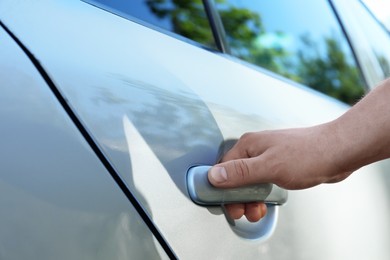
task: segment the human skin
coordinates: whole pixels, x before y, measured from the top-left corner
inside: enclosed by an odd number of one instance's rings
[[[268,183],[273,183],[283,188],[292,190],[309,188],[324,183],[332,183],[342,181],[359,168],[371,163],[390,157],[390,79],[384,81],[340,117],[330,122],[310,127],[257,132],[244,134],[230,151],[225,154],[220,163],[210,169],[208,175],[209,180],[214,187],[225,188],[238,187],[251,184]],[[240,219],[244,214],[251,223],[259,220],[266,215],[266,206],[262,203],[225,204],[226,211],[233,219]]]

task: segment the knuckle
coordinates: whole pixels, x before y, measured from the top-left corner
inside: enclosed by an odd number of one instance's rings
[[[250,142],[251,138],[252,139],[253,134],[252,132],[248,132],[246,133],[245,133],[240,137],[239,142],[241,143],[245,143]]]
[[[240,138],[237,144],[240,149],[241,153],[240,156],[247,158],[252,157],[252,153],[253,154],[255,153],[251,151],[257,148],[253,145],[255,142],[254,137],[255,139],[255,133],[251,132],[246,132],[248,133],[244,133]]]

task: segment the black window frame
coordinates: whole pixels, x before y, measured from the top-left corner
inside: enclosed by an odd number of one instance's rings
[[[250,65],[249,67],[260,69],[263,71],[269,72],[270,74],[286,81],[296,82],[289,79],[284,76],[257,65],[237,58],[231,54],[230,48],[226,38],[226,32],[220,15],[215,5],[214,0],[202,0],[203,6],[216,48],[213,48],[195,40],[188,38],[177,33],[153,24],[111,7],[109,5],[93,0],[80,0],[98,8],[123,18],[154,30],[187,43],[212,52],[225,54],[234,59],[238,59],[241,63]],[[369,85],[365,74],[360,62],[357,57],[356,51],[353,46],[345,26],[341,18],[337,9],[332,0],[327,0],[331,11],[334,15],[344,37],[351,52],[357,68],[362,78],[364,90],[369,92]],[[360,0],[357,1],[363,4]]]
[[[211,31],[216,48],[213,48],[202,43],[191,39],[181,35],[177,33],[164,28],[153,24],[131,15],[111,7],[109,5],[93,0],[80,0],[102,10],[113,14],[130,21],[146,27],[182,41],[187,43],[212,52],[223,52],[219,45],[217,41],[222,39],[216,36],[214,27],[215,25],[210,17],[209,10],[206,6],[205,2],[209,0],[202,0],[208,23],[209,23],[210,27],[209,27]]]

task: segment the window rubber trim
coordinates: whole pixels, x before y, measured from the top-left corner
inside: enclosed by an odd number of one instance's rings
[[[220,16],[216,8],[215,4],[213,0],[203,0],[203,4],[208,18],[217,48],[223,53],[230,54],[230,49],[228,44],[226,40],[226,35],[222,21]]]
[[[175,38],[179,40],[195,46],[212,52],[221,52],[216,42],[215,43],[215,47],[209,46],[197,41],[191,39],[172,31],[163,28],[153,24],[131,15],[120,11],[120,10],[113,8],[106,4],[99,2],[95,0],[80,0],[83,2],[90,5],[117,16],[127,20],[146,27],[153,30],[169,36]],[[210,30],[214,37],[214,34],[210,24]],[[213,36],[213,40],[215,41],[215,39]],[[208,20],[209,23],[211,22]]]
[[[168,243],[161,234],[142,206],[128,188],[104,154],[100,148],[96,143],[88,131],[84,126],[61,93],[38,60],[28,49],[10,30],[0,19],[0,25],[6,32],[16,43],[28,57],[51,90],[54,95],[86,141],[101,162],[130,202],[154,236],[160,244],[169,258],[172,259],[178,259],[171,248]]]
[[[368,82],[365,74],[362,68],[361,62],[360,62],[358,58],[355,50],[350,37],[336,7],[333,2],[333,0],[328,0],[328,2],[330,6],[345,37],[352,52],[353,57],[362,76],[362,80],[364,81],[365,91],[367,92],[370,90]]]
[[[388,27],[381,21],[383,20],[380,20],[368,6],[364,1],[360,0],[359,0],[360,4],[364,7],[365,10],[366,8],[367,13],[369,13],[372,17],[383,29],[390,37],[390,28],[386,28]]]

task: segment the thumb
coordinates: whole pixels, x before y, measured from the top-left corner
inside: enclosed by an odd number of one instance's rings
[[[268,181],[266,174],[263,174],[260,167],[256,166],[260,164],[256,161],[260,158],[248,158],[246,159],[241,159],[233,160],[218,164],[212,167],[208,172],[208,178],[211,184],[216,187],[225,188],[231,188],[254,184],[264,183]]]

